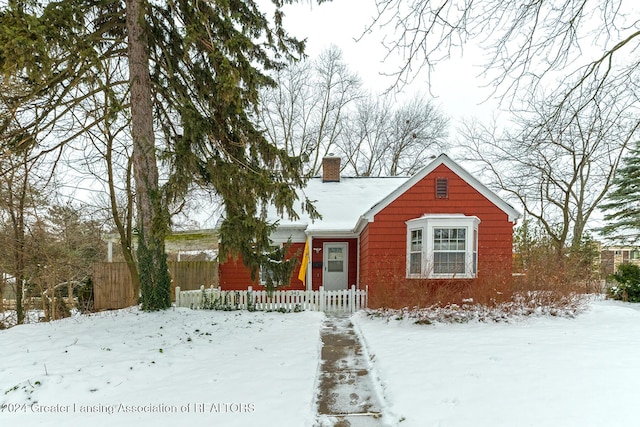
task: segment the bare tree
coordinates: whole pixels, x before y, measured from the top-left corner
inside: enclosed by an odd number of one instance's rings
[[[579,248],[587,224],[610,188],[617,168],[629,143],[636,137],[639,125],[634,107],[623,103],[614,94],[598,100],[588,107],[581,106],[565,111],[565,115],[551,120],[549,110],[554,106],[541,102],[533,105],[530,113],[521,115],[518,119],[516,130],[500,131],[496,125],[467,124],[462,140],[466,141],[470,159],[480,162],[485,172],[489,173],[496,188],[519,202],[524,208],[527,215],[536,219],[553,241],[558,255],[562,255],[566,247],[573,249]]]
[[[388,149],[384,150],[389,159],[386,163],[388,169],[386,174],[391,176],[402,175],[411,175],[424,166],[429,157],[436,155],[447,147],[445,140],[447,136],[448,118],[429,101],[422,97],[415,96],[410,102],[401,105],[395,110],[392,118]]]
[[[109,61],[104,64],[104,75],[97,77],[103,80],[103,91],[89,94],[84,101],[80,102],[75,112],[76,121],[87,130],[78,140],[68,146],[72,149],[65,166],[74,171],[83,179],[88,179],[92,185],[91,191],[97,201],[96,209],[108,211],[103,217],[109,218],[109,224],[114,227],[119,239],[121,252],[128,268],[133,286],[133,295],[139,295],[140,289],[137,264],[134,251],[135,197],[133,178],[133,158],[132,153],[129,116],[122,106],[126,105],[127,95],[120,82],[126,81],[126,72],[123,68],[124,64],[119,61]],[[96,116],[104,118],[91,126],[88,125]]]
[[[638,80],[637,58],[640,30],[631,3],[620,0],[560,0],[524,2],[517,0],[453,1],[405,0],[377,0],[378,14],[370,29],[379,26],[394,29],[395,35],[386,38],[386,47],[391,51],[403,53],[404,59],[403,65],[393,72],[399,84],[409,82],[423,70],[427,70],[427,80],[432,69],[440,62],[449,58],[454,51],[463,51],[466,43],[473,41],[485,52],[485,72],[492,78],[501,95],[508,95],[512,101],[522,88],[527,92],[543,83],[562,81],[564,86],[558,92],[556,108],[561,108],[566,98],[579,94],[583,104],[587,103],[609,84],[621,85]]]
[[[349,115],[348,125],[338,144],[340,153],[346,160],[346,167],[352,169],[357,176],[385,176],[412,175],[427,163],[431,157],[447,149],[448,118],[430,101],[418,95],[408,102],[396,106],[391,96],[387,95],[383,97],[373,98],[358,102],[357,110]]]
[[[307,61],[295,64],[279,72],[277,76],[278,86],[263,91],[261,110],[258,120],[265,129],[268,137],[273,143],[286,149],[293,156],[303,156],[307,158],[306,168],[309,174],[313,175],[319,172],[322,158],[333,151],[344,130],[344,119],[355,101],[363,96],[360,79],[354,72],[350,71],[342,56],[342,52],[335,46],[331,46],[314,61]]]
[[[346,159],[345,166],[354,172],[356,176],[376,176],[381,174],[385,167],[384,148],[388,143],[391,131],[390,125],[392,114],[391,97],[374,98],[370,96],[358,103],[357,108],[349,117],[348,123],[339,144],[341,154]]]
[[[34,214],[37,207],[40,203],[41,192],[48,182],[50,177],[36,148],[32,143],[34,138],[31,133],[20,126],[18,118],[19,114],[7,99],[18,94],[24,89],[25,84],[12,84],[0,80],[0,213],[7,238],[4,249],[7,257],[1,265],[11,273],[15,282],[16,312],[18,325],[25,321],[25,313],[23,298],[27,259],[26,238],[28,232],[29,220]],[[36,116],[40,110],[34,109],[31,114]]]
[[[335,46],[322,53],[317,60],[293,65],[279,73],[278,87],[262,92],[263,106],[259,118],[271,140],[293,155],[308,157],[307,170],[311,175],[319,172],[321,158],[332,152],[344,158],[343,168],[360,176],[370,176],[412,174],[423,165],[428,156],[446,147],[445,140],[447,133],[448,120],[432,103],[419,95],[397,107],[391,95],[374,96],[366,94],[357,75],[350,71],[344,62],[340,50]]]
[[[18,154],[3,153],[0,162],[3,172],[0,176],[0,211],[6,219],[8,236],[6,248],[11,261],[3,264],[13,276],[15,283],[16,312],[18,325],[25,321],[25,312],[23,302],[23,288],[26,276],[26,238],[29,214],[34,210],[34,194],[35,190],[33,187],[35,162],[29,161],[30,152],[26,150]]]

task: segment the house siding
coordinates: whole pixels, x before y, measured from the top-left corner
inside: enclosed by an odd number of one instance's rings
[[[259,278],[252,282],[249,270],[243,265],[241,257],[237,259],[230,259],[225,262],[220,264],[219,269],[219,281],[220,287],[224,290],[245,290],[250,286],[257,290],[261,290],[265,288],[258,283]],[[290,290],[304,290],[305,286],[298,278],[300,265],[297,265],[293,273],[290,285],[285,289]],[[304,249],[304,243],[292,243],[288,252],[288,258],[295,256],[302,260],[302,253]]]
[[[509,222],[507,214],[444,165],[440,165],[429,174],[375,215],[374,220],[365,227],[366,239],[361,239],[361,284],[373,285],[372,291],[375,292],[375,286],[390,280],[404,278],[406,271],[406,221],[427,214],[461,214],[478,217],[481,221],[478,230],[478,279],[500,276],[504,278],[511,275],[513,223]],[[449,187],[447,198],[435,198],[436,178],[448,178]],[[375,265],[375,269],[369,267]]]
[[[333,242],[344,242],[348,243],[348,285],[356,284],[358,277],[358,263],[357,258],[358,250],[357,239],[353,238],[314,238],[311,251],[311,258],[312,290],[318,290],[322,284],[323,276],[323,247],[324,243]],[[238,260],[230,259],[226,262],[220,264],[219,281],[220,285],[223,290],[246,290],[248,286],[253,286],[254,289],[265,289],[256,281],[251,280],[249,271],[243,264],[241,258],[236,259]],[[306,290],[305,286],[298,278],[300,266],[295,267],[290,286],[285,289],[290,290]],[[296,255],[302,260],[302,253],[304,249],[304,243],[293,243],[290,248],[289,257]],[[313,267],[314,262],[321,267]]]

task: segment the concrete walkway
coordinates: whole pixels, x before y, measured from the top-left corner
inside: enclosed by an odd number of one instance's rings
[[[362,345],[352,323],[347,315],[339,316],[328,315],[321,328],[322,351],[319,378],[319,388],[317,398],[318,421],[316,427],[324,427],[391,426],[383,416],[383,408],[370,373],[370,362],[364,354]]]

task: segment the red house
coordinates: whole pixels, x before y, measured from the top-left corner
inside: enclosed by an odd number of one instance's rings
[[[310,254],[306,272],[306,284],[299,280],[297,270],[288,289],[345,289],[353,285],[360,287],[368,286],[372,296],[380,286],[394,286],[393,281],[444,281],[459,280],[470,281],[500,275],[511,276],[513,226],[521,214],[447,156],[442,154],[412,177],[366,177],[348,178],[340,176],[340,158],[328,157],[323,160],[323,176],[309,181],[304,193],[315,205],[322,218],[313,222],[307,216],[293,222],[273,215],[273,220],[279,220],[279,227],[272,237],[274,245],[282,244],[289,239],[293,242],[292,251],[302,253],[306,240],[310,242]],[[249,274],[240,261],[228,261],[220,266],[220,284],[223,289],[245,289],[251,284]]]

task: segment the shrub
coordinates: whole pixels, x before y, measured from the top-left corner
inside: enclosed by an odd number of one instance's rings
[[[512,260],[499,263],[491,259],[482,265],[477,279],[448,280],[408,279],[401,259],[390,257],[376,263],[375,271],[367,277],[370,291],[369,308],[414,310],[459,307],[467,307],[471,310],[482,308],[499,308],[501,313],[575,313],[589,293],[601,293],[602,290],[595,266],[591,245],[587,244],[583,248],[558,255],[548,241],[532,242],[515,260],[515,270],[518,274],[514,276],[498,267]]]
[[[513,289],[510,276],[506,277],[503,271],[487,272],[477,279],[407,279],[404,263],[393,257],[389,257],[376,262],[375,270],[368,281],[370,291],[369,300],[369,307],[374,308],[401,309],[401,308],[418,309],[428,307],[470,303],[491,306],[511,300]]]
[[[217,297],[207,292],[203,288],[202,293],[203,300],[202,309],[207,310],[234,311],[241,309],[238,305],[239,298],[239,292],[227,291],[229,292],[221,292]],[[251,302],[249,307],[253,307],[253,303]]]
[[[618,267],[618,271],[612,275],[612,279],[617,283],[617,286],[610,287],[608,290],[609,297],[618,300],[633,302],[640,302],[640,266],[633,264],[622,264]]]

